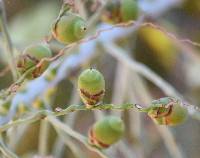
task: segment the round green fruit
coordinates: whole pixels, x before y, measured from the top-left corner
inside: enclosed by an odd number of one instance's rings
[[[85,20],[78,15],[70,12],[67,12],[59,18],[53,26],[52,30],[52,34],[55,39],[60,42],[64,44],[69,44],[80,40],[85,36],[86,32],[86,24]]]
[[[138,14],[138,5],[136,1],[137,0],[112,0],[112,1],[108,3],[107,7],[103,15],[102,14],[102,19],[105,23],[106,22],[114,24],[122,22],[127,22],[131,20],[135,20],[137,18]]]
[[[169,125],[171,126],[178,125],[184,122],[186,119],[188,115],[188,113],[187,109],[183,106],[181,101],[177,99],[170,97],[164,97],[166,98],[161,98],[157,100],[152,101],[151,107],[149,109],[148,114],[154,121],[156,123],[160,125]]]
[[[29,70],[33,68],[33,70],[26,75],[26,78],[29,79],[33,79],[40,76],[46,69],[48,67],[49,63],[50,62],[46,62],[46,61],[41,64],[41,66],[37,67],[36,66],[43,58],[48,58],[52,57],[52,53],[48,46],[49,45],[43,44],[34,44],[36,45],[32,45],[26,48],[20,56],[17,61],[17,68],[19,72],[21,75],[28,71]],[[35,70],[34,68],[35,67]]]
[[[132,20],[135,20],[137,18],[138,12],[138,6],[136,0],[122,0],[121,3],[120,12],[122,17],[122,21],[125,22]]]
[[[101,120],[96,122],[90,130],[89,133],[89,143],[97,147],[102,148],[106,148],[120,140],[123,135],[125,130],[124,123],[119,117],[113,116],[107,116]]]
[[[105,91],[105,81],[103,76],[98,70],[94,69],[90,68],[92,69],[87,69],[83,71],[80,75],[78,79],[78,87],[80,96],[82,100],[89,109],[91,107],[97,105],[102,101]]]

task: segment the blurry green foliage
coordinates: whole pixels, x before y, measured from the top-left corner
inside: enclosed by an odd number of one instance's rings
[[[59,11],[59,7],[60,7],[57,2],[58,1],[51,1],[48,3],[40,3],[32,6],[20,12],[19,14],[12,18],[9,25],[10,27],[10,32],[13,42],[17,45],[24,46],[32,43],[33,42],[37,42],[40,40],[44,39],[44,37],[50,33],[50,29],[53,22],[54,22],[57,15]]]

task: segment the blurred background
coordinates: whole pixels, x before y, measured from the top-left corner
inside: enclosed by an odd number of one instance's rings
[[[16,95],[13,105],[20,105],[14,102],[22,103],[28,106],[34,106],[37,101],[46,97],[52,109],[58,107],[65,108],[71,104],[81,104],[77,89],[76,81],[78,76],[82,70],[91,67],[97,68],[105,76],[106,86],[105,103],[121,104],[126,102],[137,103],[146,106],[153,100],[168,95],[142,73],[141,74],[140,69],[134,68],[134,63],[143,65],[169,83],[192,104],[196,105],[200,105],[200,47],[184,42],[179,41],[178,39],[189,39],[200,43],[200,0],[138,0],[139,10],[139,14],[138,19],[145,16],[143,22],[149,22],[162,27],[166,31],[161,31],[157,28],[146,25],[146,26],[135,28],[126,27],[101,33],[101,37],[94,40],[72,50],[61,58],[54,62],[50,67],[59,64],[59,69],[53,86],[42,82],[42,76],[33,81],[27,82],[23,85],[27,91]],[[93,123],[103,115],[107,115],[111,114],[120,116],[125,121],[126,127],[126,134],[122,140],[105,151],[109,157],[120,158],[199,158],[200,152],[200,120],[189,117],[185,123],[179,126],[173,127],[157,127],[149,117],[144,114],[139,114],[131,110],[120,112],[112,111],[92,112],[76,112],[60,118],[64,122],[80,133],[86,136],[89,128]],[[16,56],[20,54],[26,46],[43,41],[46,36],[50,34],[50,29],[58,14],[62,4],[62,0],[5,0],[5,4],[8,23],[8,29],[14,48]],[[41,158],[48,156],[54,158],[94,158],[101,157],[92,152],[76,139],[66,136],[65,140],[58,136],[53,128],[47,123],[47,132],[42,140],[47,144],[46,149],[41,149],[41,133],[42,122],[38,122],[30,125],[24,125],[8,130],[8,136],[7,140],[8,146],[22,158],[36,157]],[[80,15],[89,21],[93,16],[101,5],[100,0],[76,0],[78,10]],[[88,37],[94,34],[98,30],[112,25],[106,23],[102,19],[105,9],[96,18],[88,31]],[[2,70],[7,66],[4,43],[0,35],[0,70]],[[12,74],[9,72],[0,77],[0,89],[8,88],[12,83]],[[65,46],[54,41],[51,41],[51,47],[55,55]],[[108,46],[111,41],[120,51],[113,52],[111,46]],[[169,38],[170,33],[178,38]],[[74,63],[75,67],[69,64]]]

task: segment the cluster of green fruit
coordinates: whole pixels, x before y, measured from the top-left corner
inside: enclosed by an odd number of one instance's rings
[[[157,124],[164,125],[177,125],[183,122],[187,117],[187,110],[182,106],[180,101],[170,97],[166,97],[158,100],[153,101],[150,107],[141,109],[139,111],[147,113]],[[63,12],[62,11],[54,24],[53,23],[52,30],[52,34],[55,39],[59,42],[65,44],[69,44],[77,41],[82,39],[86,32],[86,21],[78,15],[71,12],[67,6]],[[89,131],[89,143],[99,148],[106,148],[118,141],[122,136],[125,129],[123,121],[119,118],[114,116],[107,116],[101,120],[96,122]],[[99,106],[102,102],[105,92],[105,81],[103,75],[98,71],[94,69],[87,69],[80,74],[78,81],[78,87],[81,98],[87,108],[91,108],[95,106]],[[52,57],[52,52],[47,44],[36,44],[26,48],[22,54],[17,61],[17,67],[20,74],[24,74],[26,72],[31,69],[31,71],[26,77],[29,79],[33,79],[41,75],[45,71],[49,64],[49,62],[43,62],[40,66],[36,66],[43,59]],[[102,17],[105,22],[113,23],[126,22],[130,20],[136,20],[138,13],[138,8],[136,0],[112,0],[108,5]]]
[[[164,97],[166,98],[161,98],[157,100],[152,101],[151,105],[147,108],[143,108],[137,109],[141,112],[146,112],[155,123],[161,125],[168,125],[172,126],[174,125],[178,125],[184,122],[188,116],[187,109],[183,106],[181,101],[172,97]],[[105,91],[105,81],[103,76],[98,70],[90,68],[83,71],[80,75],[78,79],[78,88],[80,96],[87,108],[91,108],[95,106],[101,106],[102,101]],[[100,148],[106,148],[116,142],[120,139],[124,132],[124,125],[121,119],[114,116],[108,116],[101,120],[96,122],[89,132],[89,142],[93,145]]]
[[[52,34],[55,39],[59,42],[63,43],[64,44],[69,44],[77,41],[83,38],[86,32],[86,21],[77,14],[71,12],[69,7],[67,10],[60,15],[52,27]],[[45,71],[49,64],[49,62],[42,62],[42,64],[38,67],[35,66],[43,59],[52,57],[52,52],[49,47],[48,44],[39,43],[39,44],[32,45],[27,47],[19,57],[17,60],[16,64],[18,71],[20,75],[24,74],[27,71],[31,69],[31,73],[30,71],[26,77],[28,79],[33,79],[39,76]]]
[[[55,22],[52,26],[52,36],[59,42],[63,44],[69,44],[80,40],[85,36],[87,28],[85,20],[77,14],[73,13],[70,9],[71,9],[69,5],[65,5],[64,4],[59,15]],[[36,44],[26,48],[17,60],[16,65],[20,75],[25,73],[26,71],[31,69],[31,73],[30,71],[26,77],[28,79],[33,79],[39,76],[45,71],[49,64],[49,62],[42,62],[39,67],[34,67],[43,59],[52,57],[52,53],[48,45],[46,44]],[[106,8],[104,13],[102,15],[102,20],[106,22],[113,23],[125,22],[130,20],[134,20],[137,16],[138,12],[138,9],[137,4],[135,0],[116,0],[118,1],[112,0],[114,1],[109,2]],[[89,100],[94,102],[94,98],[93,100]]]

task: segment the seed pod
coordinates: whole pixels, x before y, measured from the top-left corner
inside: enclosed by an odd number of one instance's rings
[[[97,105],[102,101],[104,95],[105,89],[105,81],[103,76],[100,72],[95,69],[85,69],[80,75],[78,79],[78,87],[80,95],[80,96],[82,100],[89,109],[91,107]]]
[[[122,22],[126,22],[131,20],[135,20],[137,18],[138,12],[138,6],[136,0],[112,0],[108,5],[105,12],[104,13],[102,17],[102,20],[105,22],[111,23],[113,24]]]
[[[52,28],[52,34],[55,39],[60,42],[64,44],[70,44],[70,43],[78,41],[83,38],[86,32],[86,24],[85,20],[78,15],[70,12],[68,11],[59,18],[55,23]]]
[[[89,134],[89,142],[90,144],[95,146],[99,148],[107,148],[111,145],[115,143],[120,140],[121,137],[123,136],[125,129],[123,121],[119,118],[114,116],[109,116],[105,117],[101,120],[96,122],[93,126],[89,131],[88,136]]]
[[[172,125],[170,126],[177,125],[183,123],[186,119],[188,115],[187,109],[181,104],[183,104],[180,100],[170,97],[164,97],[166,98],[161,98],[157,100],[152,101],[151,107],[150,107],[148,111],[148,115],[154,120],[154,122],[160,125]]]
[[[26,48],[23,53],[19,58],[17,61],[17,68],[20,74],[22,74],[24,73],[31,68],[32,68],[38,64],[43,58],[48,58],[52,57],[52,53],[48,46],[45,44],[35,44],[37,45],[33,45]],[[45,62],[47,61],[43,62],[41,66],[34,69],[25,77],[28,79],[33,79],[39,76],[45,71],[49,64],[49,62]]]

